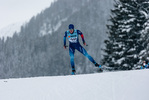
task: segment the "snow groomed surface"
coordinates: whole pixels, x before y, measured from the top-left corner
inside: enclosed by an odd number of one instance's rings
[[[149,86],[148,88],[149,82],[149,70],[138,70],[134,71],[127,71],[100,73],[95,74],[79,75],[62,76],[48,77],[27,78],[17,79],[1,79],[0,82],[0,96],[1,100],[149,100]]]

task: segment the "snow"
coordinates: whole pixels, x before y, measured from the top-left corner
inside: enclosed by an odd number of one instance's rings
[[[56,25],[52,27],[50,23],[47,28],[47,24],[45,23],[41,26],[40,33],[41,36],[43,36],[47,34],[53,34],[51,33],[56,32],[61,26],[63,21],[64,22],[68,20],[68,17],[65,18],[60,20]],[[45,31],[50,30],[47,32]],[[46,29],[49,28],[51,29]]]
[[[61,76],[45,77],[14,79],[1,79],[0,82],[0,94],[1,100],[148,100],[149,98],[149,94],[148,96],[149,90],[149,86],[148,88],[149,80],[149,74],[148,76],[149,70],[137,70],[135,71],[115,72],[111,72],[94,74],[69,76]]]
[[[130,18],[130,19],[124,22],[124,24],[126,24],[134,21],[136,18]]]
[[[149,18],[149,13],[148,15],[145,11],[141,10],[140,9],[140,13],[145,14],[143,15],[147,18]]]
[[[58,0],[42,0],[42,3],[41,0],[26,0],[22,1],[18,0],[11,1],[7,0],[1,0],[0,3],[0,9],[1,7],[0,12],[3,14],[0,17],[0,23],[1,21],[0,28],[0,38],[4,37],[6,39],[7,36],[12,37],[15,31],[18,32],[19,32],[21,27],[24,24],[22,23],[26,23],[26,21],[28,21],[34,16],[35,16],[42,11],[48,7],[50,7],[50,6],[52,2],[56,2]]]
[[[26,22],[24,21],[20,22],[18,22],[5,27],[1,29],[0,30],[0,38],[4,37],[5,40],[7,37],[12,37],[15,32],[19,33],[21,29],[21,27],[23,24],[24,26],[27,21]]]
[[[62,22],[68,21],[66,20],[69,18],[65,18],[63,19],[57,23],[58,24],[54,26],[54,32],[58,30],[62,24]]]
[[[148,32],[149,28],[149,20],[145,23],[144,27],[145,25],[145,32]]]
[[[46,29],[47,31],[47,24],[45,22],[42,27],[41,25],[40,34],[42,36],[47,34]],[[51,34],[53,32],[50,31],[47,33]],[[49,24],[49,26],[50,26],[50,25]]]
[[[132,28],[125,28],[127,29],[122,29],[122,32],[126,32],[129,33]]]
[[[126,57],[123,57],[118,60],[117,61],[118,64],[121,64],[123,60],[124,62],[125,58]]]

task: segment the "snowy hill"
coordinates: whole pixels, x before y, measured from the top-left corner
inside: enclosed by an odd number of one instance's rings
[[[0,30],[0,38],[4,37],[6,39],[8,37],[12,37],[15,32],[19,33],[21,29],[21,26],[26,24],[25,23],[24,21],[22,22],[18,22],[5,27],[1,29]]]
[[[114,72],[95,74],[82,75],[68,76],[48,77],[29,78],[17,79],[10,79],[0,80],[0,94],[1,100],[148,100],[149,98],[149,94],[148,96],[149,90],[149,86],[148,88],[149,80],[149,74],[148,76],[149,70],[139,70],[137,71]]]

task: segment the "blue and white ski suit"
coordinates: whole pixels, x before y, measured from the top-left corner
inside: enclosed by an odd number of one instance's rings
[[[80,45],[79,40],[79,34],[81,37],[84,44],[85,42],[84,37],[81,31],[74,29],[74,32],[71,34],[69,31],[69,30],[65,32],[64,39],[64,46],[66,46],[66,36],[68,38],[69,42],[69,51],[70,59],[72,70],[75,70],[74,57],[75,49],[76,49],[85,56],[93,63],[95,64],[96,63],[94,59],[90,56],[84,48]]]

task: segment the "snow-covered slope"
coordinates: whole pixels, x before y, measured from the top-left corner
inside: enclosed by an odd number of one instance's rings
[[[148,96],[149,90],[149,86],[148,88],[149,80],[149,70],[140,70],[136,71],[116,72],[103,73],[95,74],[82,75],[68,76],[48,77],[29,78],[19,79],[10,79],[0,80],[0,96],[1,100],[148,100],[149,98],[149,94]]]
[[[15,32],[19,33],[21,29],[21,26],[25,24],[27,22],[18,22],[13,24],[12,24],[1,29],[0,30],[0,38],[4,37],[6,39],[8,37],[12,37]]]

